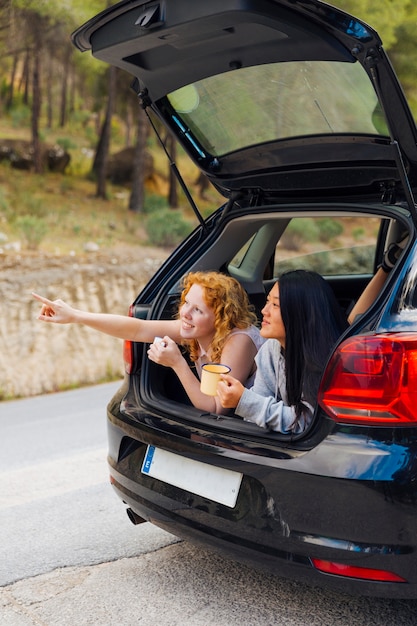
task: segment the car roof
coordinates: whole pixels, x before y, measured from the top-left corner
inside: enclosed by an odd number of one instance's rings
[[[205,2],[190,0],[163,0],[149,3],[142,0],[124,0],[99,14],[72,34],[73,43],[81,50],[91,50],[94,56],[127,71],[135,77],[135,87],[144,107],[151,108],[174,134],[200,169],[225,196],[237,191],[248,194],[260,193],[278,200],[293,198],[368,198],[373,201],[387,195],[398,196],[414,206],[413,192],[417,187],[417,135],[414,121],[399,83],[377,33],[364,22],[317,0],[212,0]]]

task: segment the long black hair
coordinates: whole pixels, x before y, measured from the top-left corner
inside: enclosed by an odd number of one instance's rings
[[[304,408],[301,401],[302,397],[311,404],[315,405],[321,377],[332,347],[338,338],[348,325],[347,321],[331,288],[324,278],[315,272],[301,269],[286,272],[278,279],[280,305],[282,318],[285,329],[285,348],[284,353],[286,373],[286,386],[289,404],[294,406],[298,422]]]

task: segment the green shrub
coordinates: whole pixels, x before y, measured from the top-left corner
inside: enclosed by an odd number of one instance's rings
[[[16,225],[23,235],[26,241],[29,250],[37,250],[41,241],[45,236],[48,230],[48,226],[45,220],[35,215],[24,215],[17,218]]]
[[[2,189],[0,189],[0,213],[5,214],[3,215],[7,217],[7,216],[10,210],[9,204],[4,193]]]
[[[8,81],[5,77],[3,77],[0,82],[0,97],[2,101],[6,100],[10,90],[10,85]]]
[[[77,146],[71,138],[65,137],[63,138],[58,138],[56,141],[57,145],[59,145],[63,150],[68,151],[71,149],[75,149],[78,147]]]
[[[343,231],[343,227],[341,223],[335,219],[329,218],[322,218],[317,221],[319,228],[319,238],[321,242],[327,243],[333,239],[341,235]]]
[[[44,202],[41,199],[31,195],[32,192],[23,191],[18,193],[13,205],[13,215],[10,216],[10,221],[13,222],[18,219],[19,216],[24,217],[29,214],[37,217],[38,218],[46,217],[48,213],[48,208]]]
[[[298,251],[304,242],[313,242],[319,240],[320,232],[317,223],[315,220],[307,218],[296,218],[291,220],[284,233],[281,239],[284,249]]]
[[[191,231],[191,225],[184,219],[180,213],[174,210],[164,209],[160,209],[150,214],[146,222],[145,228],[151,244],[156,246],[169,247],[178,245]]]
[[[97,134],[95,129],[89,126],[88,125],[85,129],[85,136],[91,149],[95,151],[97,143]]]
[[[92,112],[78,109],[71,112],[69,118],[69,122],[72,127],[86,127],[91,118],[91,113]]]
[[[91,171],[94,152],[93,150],[76,150],[71,156],[70,162],[65,171],[67,177],[91,179]]]
[[[22,127],[29,126],[30,121],[31,117],[31,109],[27,105],[21,104],[12,109],[10,113],[11,120],[13,128],[18,128]]]
[[[75,182],[73,178],[69,176],[63,176],[60,182],[59,187],[60,190],[62,194],[65,194],[75,189]]]
[[[362,228],[360,227],[353,229],[352,234],[353,238],[357,241],[363,238],[365,234],[365,230]]]
[[[155,211],[164,210],[162,209],[168,210],[168,202],[166,197],[159,195],[150,193],[145,195],[143,210],[143,213],[150,214]]]

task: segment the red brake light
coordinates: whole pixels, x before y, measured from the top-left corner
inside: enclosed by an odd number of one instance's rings
[[[406,580],[400,576],[392,572],[385,570],[381,570],[355,566],[331,562],[318,559],[312,559],[313,564],[316,569],[325,573],[359,579],[383,582],[406,582]]]
[[[123,346],[123,353],[125,372],[128,374],[130,374],[132,370],[133,358],[133,348],[131,340],[125,340]],[[133,304],[129,308],[128,315],[133,318]]]
[[[123,353],[124,363],[125,373],[130,374],[132,370],[132,363],[133,359],[132,348],[132,342],[129,340],[125,340],[123,346]]]
[[[410,425],[417,424],[417,333],[399,333],[389,335],[357,336],[349,338],[340,345],[331,359],[325,372],[319,394],[319,402],[323,409],[336,421],[369,425]]]

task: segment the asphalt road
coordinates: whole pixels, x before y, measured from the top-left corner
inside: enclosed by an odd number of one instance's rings
[[[275,624],[289,626],[415,626],[417,619],[417,602],[352,597],[267,575],[180,541],[148,523],[135,527],[129,522],[123,506],[110,487],[107,475],[105,405],[118,385],[110,384],[0,404],[0,530],[0,626],[113,626],[156,625],[161,626],[267,626]]]

